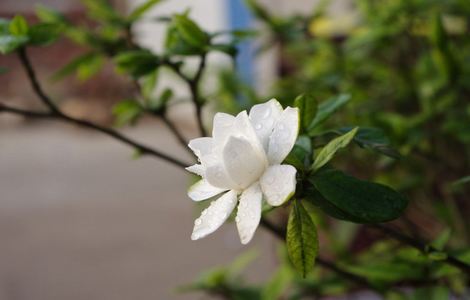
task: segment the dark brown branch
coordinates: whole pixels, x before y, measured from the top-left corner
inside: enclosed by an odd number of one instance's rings
[[[420,240],[413,238],[401,233],[393,228],[379,224],[374,224],[372,225],[368,225],[372,228],[379,230],[387,235],[392,238],[402,243],[417,249],[425,253],[428,252],[435,252],[433,251],[443,252]],[[464,272],[468,275],[470,275],[470,265],[447,253],[446,252],[446,257],[443,261],[458,268]]]
[[[135,148],[143,155],[150,155],[162,159],[179,167],[183,168],[189,165],[191,165],[171,156],[141,144],[110,128],[104,127],[86,120],[78,119],[67,115],[60,110],[43,90],[41,86],[26,52],[24,48],[18,52],[20,60],[27,74],[29,80],[34,91],[41,101],[49,108],[50,112],[45,115],[41,113],[20,110],[13,108],[6,108],[2,104],[2,110],[7,112],[20,114],[25,116],[57,119],[78,125],[82,127],[98,131]]]
[[[316,262],[317,264],[327,269],[336,273],[344,278],[349,280],[355,283],[360,286],[364,286],[373,289],[375,289],[369,282],[366,278],[357,275],[349,272],[341,268],[335,264],[317,255]],[[273,224],[265,218],[261,218],[261,225],[272,233],[282,241],[285,241],[286,236],[285,231]]]

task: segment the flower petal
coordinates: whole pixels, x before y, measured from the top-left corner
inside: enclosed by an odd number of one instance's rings
[[[234,208],[237,202],[237,193],[233,190],[226,193],[217,199],[212,202],[209,207],[204,210],[199,218],[195,220],[193,232],[191,236],[191,240],[196,240],[204,237],[218,229],[227,219],[230,215]]]
[[[220,112],[215,114],[213,122],[213,128],[212,135],[216,143],[224,143],[226,140],[230,135],[233,130],[233,126],[235,121],[235,117],[231,115],[224,113],[220,113]]]
[[[227,142],[223,150],[223,158],[227,172],[234,183],[241,189],[246,188],[260,177],[264,171],[266,166],[265,158],[259,152],[255,150],[250,142],[244,138],[242,138],[231,136]]]
[[[213,142],[212,138],[208,137],[202,137],[200,138],[192,139],[189,143],[188,145],[189,147],[199,159],[205,155],[211,154],[213,146]]]
[[[195,164],[191,166],[185,168],[186,170],[197,175],[202,176],[204,175],[204,167],[200,164]]]
[[[238,137],[243,137],[247,139],[255,150],[261,155],[263,156],[267,163],[266,151],[264,149],[259,138],[255,131],[246,111],[241,111],[237,116],[234,124],[235,130],[233,134]]]
[[[204,178],[212,185],[216,187],[228,189],[238,189],[238,185],[233,182],[228,173],[225,166],[224,161],[220,154],[218,152],[217,154],[213,154],[205,156],[202,160],[202,164],[204,167]]]
[[[275,124],[282,112],[282,107],[276,99],[272,99],[266,103],[254,105],[251,109],[249,115],[250,120],[261,143],[266,153],[268,149],[269,138],[273,130]]]
[[[239,233],[240,239],[242,244],[247,244],[252,238],[259,224],[261,218],[262,206],[262,194],[259,182],[255,182],[241,194],[237,212],[236,220],[237,228]]]
[[[197,201],[202,201],[217,195],[227,190],[222,188],[215,187],[210,184],[204,179],[202,179],[190,187],[188,191],[188,195],[192,200]]]
[[[286,157],[292,149],[294,145],[298,135],[299,125],[299,118],[298,109],[296,108],[287,107],[282,113],[275,125],[272,133],[269,140],[267,156],[270,164],[280,164]]]
[[[273,165],[268,168],[262,176],[260,180],[260,184],[261,188],[266,200],[270,205],[274,206],[278,206],[282,204],[288,200],[295,192],[296,184],[296,170],[293,166],[289,165]]]

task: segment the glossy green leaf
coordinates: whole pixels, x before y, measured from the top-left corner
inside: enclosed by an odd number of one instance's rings
[[[29,27],[27,22],[23,16],[17,15],[11,20],[11,21],[9,25],[9,30],[12,35],[17,36],[26,36],[28,35]]]
[[[133,22],[139,19],[148,11],[156,5],[161,2],[163,1],[161,0],[148,0],[138,6],[129,14],[128,19],[131,22]]]
[[[295,107],[299,108],[300,112],[300,120],[301,128],[306,131],[308,130],[316,115],[317,114],[318,104],[316,100],[312,95],[308,94],[302,94],[295,99],[294,104]]]
[[[344,213],[341,218],[343,219],[359,223],[377,223],[390,221],[399,217],[406,207],[408,202],[406,198],[396,191],[384,185],[367,181],[361,180],[345,174],[339,170],[331,169],[327,169],[319,172],[309,178],[310,183],[316,188],[323,198],[318,200],[327,201],[329,205]]]
[[[290,259],[296,270],[304,277],[313,270],[314,262],[318,252],[318,239],[315,225],[310,216],[299,200],[294,200],[292,206],[288,221],[286,241],[287,249]]]
[[[347,103],[351,98],[351,96],[347,94],[341,94],[331,98],[323,102],[318,105],[318,111],[314,119],[311,123],[309,127],[309,133],[313,133],[313,129],[326,120],[336,111]]]
[[[324,147],[322,149],[315,158],[314,162],[311,168],[312,171],[317,171],[332,159],[338,150],[347,146],[352,140],[358,131],[357,127],[345,134],[332,140]]]

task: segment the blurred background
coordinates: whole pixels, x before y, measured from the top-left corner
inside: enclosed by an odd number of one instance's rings
[[[340,93],[351,94],[351,102],[324,126],[357,125],[378,129],[366,131],[378,141],[365,147],[370,152],[355,150],[337,162],[352,174],[393,186],[412,199],[409,210],[396,224],[411,234],[429,240],[447,233],[446,244],[453,249],[467,249],[470,242],[469,200],[470,160],[470,8],[467,0],[438,1],[418,0],[307,1],[167,0],[155,6],[131,28],[135,42],[157,53],[164,51],[168,25],[161,18],[190,9],[190,17],[207,32],[253,29],[255,33],[246,32],[237,44],[238,54],[235,59],[225,53],[210,52],[201,89],[207,102],[203,111],[208,129],[213,111],[236,112],[274,96],[288,106],[299,93],[311,92],[319,102]],[[32,120],[5,114],[0,117],[0,300],[35,299],[205,299],[205,294],[179,294],[176,288],[189,282],[208,267],[227,264],[248,248],[258,249],[257,258],[247,268],[245,281],[257,284],[270,279],[279,264],[278,243],[260,228],[249,247],[241,247],[234,224],[224,225],[219,231],[200,241],[190,241],[190,235],[197,210],[185,193],[191,180],[186,173],[166,163],[147,157],[137,159],[129,148],[99,134],[57,122]],[[44,88],[68,114],[109,126],[118,124],[123,132],[141,141],[187,161],[191,158],[159,119],[140,115],[138,126],[131,126],[136,116],[124,120],[112,113],[118,102],[135,96],[135,87],[112,62],[75,36],[70,35],[47,47],[30,48],[29,54]],[[389,265],[407,264],[400,276],[391,278],[365,269],[357,271],[388,283],[423,276],[406,258],[389,259],[382,254],[395,251],[396,244],[377,244],[381,237],[363,227],[317,216],[316,223],[324,232],[321,236],[323,254],[352,262],[351,253],[359,254],[358,262],[378,261],[385,274]],[[21,13],[31,23],[36,22],[44,6],[58,11],[72,23],[91,28],[104,40],[115,38],[115,31],[88,17],[93,1],[66,0],[1,0],[0,17],[9,18]],[[167,113],[187,139],[198,136],[187,86],[169,70],[161,70],[154,95],[171,88],[172,98]],[[0,75],[0,101],[19,107],[41,108],[15,55],[1,55],[0,66],[8,71]],[[144,2],[139,0],[109,0],[118,13],[126,14]],[[465,290],[465,281],[457,273],[442,273],[453,292]],[[65,71],[57,71],[78,57],[92,52],[87,61]],[[193,57],[184,57],[185,69],[194,70],[199,62]],[[334,287],[332,294],[345,292]]]

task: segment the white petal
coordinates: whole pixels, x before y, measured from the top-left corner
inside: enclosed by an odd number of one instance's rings
[[[259,138],[255,131],[246,111],[241,111],[237,116],[234,124],[235,130],[233,134],[238,137],[242,136],[247,139],[255,150],[260,153],[260,155],[264,156],[267,162],[266,152],[263,147]]]
[[[265,158],[257,151],[253,147],[247,139],[241,138],[231,136],[224,148],[223,153],[223,157],[226,169],[233,182],[238,185],[239,188],[243,189],[247,187],[257,180],[261,176],[265,169],[266,165]]]
[[[270,205],[274,206],[278,206],[282,204],[288,200],[295,192],[296,184],[296,170],[293,166],[289,165],[274,165],[269,167],[261,177],[260,182],[261,188],[266,200]]]
[[[200,159],[202,156],[210,154],[212,152],[213,144],[212,138],[208,137],[203,137],[199,138],[193,139],[189,142],[188,147],[194,152],[196,156]]]
[[[225,143],[226,140],[230,135],[233,130],[233,126],[235,121],[235,117],[231,115],[224,113],[220,113],[219,111],[214,117],[213,124],[213,128],[212,135],[216,143]]]
[[[275,124],[282,112],[282,107],[276,99],[272,99],[267,102],[262,104],[254,105],[251,109],[249,115],[250,120],[261,143],[267,153],[268,147],[269,138],[273,130]]]
[[[188,191],[188,195],[192,200],[197,201],[201,201],[210,198],[219,194],[227,190],[228,189],[224,189],[216,187],[215,187],[208,183],[206,180],[202,179],[190,187]]]
[[[298,135],[299,125],[299,118],[298,109],[296,108],[287,107],[282,113],[275,125],[272,133],[269,140],[267,156],[270,164],[278,164],[282,162],[286,157],[292,149],[294,145]]]
[[[240,198],[236,219],[237,228],[239,233],[240,239],[242,244],[247,244],[252,238],[259,224],[261,218],[262,206],[262,194],[260,186],[258,182],[256,182],[253,184],[243,192]]]
[[[238,185],[233,182],[228,173],[225,166],[224,161],[221,154],[217,153],[218,154],[213,154],[203,157],[202,162],[205,171],[204,172],[205,179],[212,185],[216,187],[228,189],[238,189]]]
[[[227,219],[230,215],[234,208],[237,202],[237,193],[234,191],[229,191],[217,199],[212,202],[209,207],[204,210],[199,218],[195,220],[193,232],[191,238],[192,240],[196,240],[204,237],[218,229]]]
[[[188,171],[197,175],[202,176],[203,176],[204,172],[204,167],[200,164],[197,164],[184,168]]]

